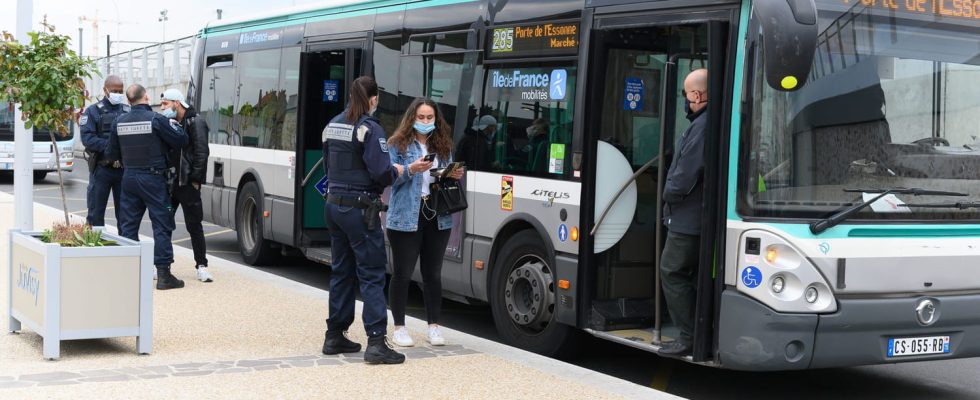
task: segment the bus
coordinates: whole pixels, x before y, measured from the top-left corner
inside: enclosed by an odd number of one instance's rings
[[[74,167],[74,130],[69,128],[69,135],[64,137],[56,134],[55,145],[51,140],[47,129],[34,127],[33,132],[33,177],[35,181],[43,180],[49,172],[54,172],[59,169],[70,173]],[[14,167],[15,147],[14,131],[16,122],[13,104],[0,100],[0,171],[13,171]],[[60,166],[56,158],[55,151],[60,153]]]
[[[703,175],[702,230],[696,281],[695,333],[689,362],[740,370],[787,370],[972,357],[980,353],[980,167],[980,51],[980,1],[736,0],[385,0],[336,2],[320,7],[295,8],[256,17],[211,22],[196,35],[188,95],[210,126],[210,160],[202,192],[206,220],[236,230],[244,260],[258,266],[297,249],[310,259],[330,263],[329,236],[323,221],[322,129],[345,105],[349,84],[360,75],[374,76],[381,90],[377,117],[390,135],[410,100],[423,95],[437,102],[454,129],[457,159],[468,162],[464,179],[469,209],[456,215],[442,273],[445,298],[488,305],[503,341],[551,357],[568,355],[589,335],[655,353],[679,332],[663,306],[658,264],[666,234],[662,221],[662,185],[677,143],[688,125],[680,92],[685,75],[697,68],[709,69],[708,131]]]

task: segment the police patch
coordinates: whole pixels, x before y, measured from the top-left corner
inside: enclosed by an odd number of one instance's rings
[[[79,125],[86,125],[88,121],[88,116],[86,115],[84,115],[80,117],[79,121]]]
[[[385,138],[379,138],[379,144],[382,151],[386,153],[388,152],[388,146]]]
[[[171,127],[175,130],[181,130],[181,127],[177,121],[173,119],[171,119],[169,120]]]

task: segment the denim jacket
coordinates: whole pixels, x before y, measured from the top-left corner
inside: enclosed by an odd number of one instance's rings
[[[423,179],[424,174],[428,174],[428,171],[417,173],[409,178],[407,172],[410,164],[414,162],[424,155],[421,146],[417,141],[413,140],[403,152],[394,147],[389,148],[389,155],[392,163],[400,164],[405,167],[406,173],[401,174],[392,185],[389,206],[386,216],[386,228],[406,232],[413,232],[418,230],[418,225]],[[438,215],[438,229],[443,230],[452,228],[452,215]],[[451,153],[446,160],[439,156],[437,168],[443,168],[453,161]]]

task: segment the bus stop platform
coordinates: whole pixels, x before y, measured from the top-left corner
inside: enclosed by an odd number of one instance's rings
[[[19,334],[8,333],[9,232],[13,223],[13,196],[0,192],[0,257],[3,267],[0,284],[4,292],[0,299],[0,398],[123,398],[268,399],[272,398],[441,399],[559,398],[580,399],[672,399],[676,396],[443,327],[448,345],[432,348],[424,341],[425,322],[408,316],[406,323],[416,339],[416,347],[398,350],[408,357],[402,365],[367,365],[360,354],[326,356],[321,354],[328,300],[328,292],[212,256],[209,263],[217,281],[209,284],[196,281],[191,250],[176,245],[173,273],[187,283],[184,289],[153,292],[153,353],[137,356],[135,338],[66,341],[61,344],[61,358],[54,362],[42,358],[42,338],[25,327]],[[40,231],[64,217],[61,210],[34,203],[34,227]],[[357,321],[350,329],[351,339],[366,345],[358,301]]]

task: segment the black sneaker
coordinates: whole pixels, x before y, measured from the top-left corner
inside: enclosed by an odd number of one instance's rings
[[[405,355],[397,352],[388,344],[386,335],[369,338],[368,346],[364,354],[364,359],[366,363],[373,364],[402,364],[405,360]]]
[[[351,341],[347,336],[347,331],[327,331],[325,335],[325,340],[322,349],[322,353],[326,355],[333,355],[341,353],[356,353],[361,351],[361,344]]]
[[[156,289],[161,290],[176,289],[184,287],[184,282],[178,279],[172,275],[169,268],[161,268],[157,267],[157,273],[158,277],[156,285]]]

